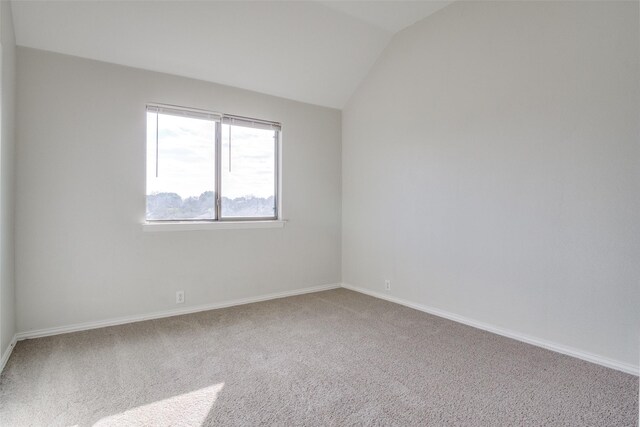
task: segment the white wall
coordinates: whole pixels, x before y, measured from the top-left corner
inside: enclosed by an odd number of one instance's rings
[[[457,2],[396,35],[343,112],[343,282],[384,293],[384,278],[392,279],[392,296],[637,366],[640,317],[640,87],[638,2]]]
[[[0,147],[0,290],[0,356],[5,352],[15,333],[15,296],[14,263],[14,175],[15,147],[15,45],[10,2],[3,0],[0,4],[0,40],[2,47],[2,59],[0,99],[1,114]]]
[[[341,154],[341,111],[281,99],[215,84],[18,47],[18,111],[16,253],[18,331],[24,331],[186,307],[340,282]],[[264,229],[145,233],[141,227],[145,209],[145,105],[148,101],[173,104],[283,122],[283,213],[289,222],[283,229]],[[185,290],[186,305],[175,306],[175,290]]]

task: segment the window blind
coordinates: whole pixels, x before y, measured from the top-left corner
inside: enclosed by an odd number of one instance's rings
[[[238,116],[224,115],[222,118],[222,124],[246,127],[269,130],[280,131],[281,129],[281,125],[280,123],[254,119]]]
[[[175,107],[160,105],[147,105],[147,112],[193,118],[201,119],[205,120],[220,121],[222,115],[215,113],[199,110]]]

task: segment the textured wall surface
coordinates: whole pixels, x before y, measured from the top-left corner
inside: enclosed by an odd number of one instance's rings
[[[384,293],[384,279],[392,280],[390,295],[534,337],[637,366],[640,317],[640,167],[639,11],[637,2],[457,2],[396,35],[343,112],[343,282]]]
[[[16,53],[11,14],[11,2],[0,2],[0,39],[2,47],[1,94],[1,104],[0,191],[0,286],[0,355],[4,354],[16,331],[15,289],[14,222],[15,198],[15,135]]]
[[[183,308],[340,282],[341,175],[341,111],[291,101],[209,83],[19,47],[18,52],[18,98],[17,232],[18,330],[23,331],[160,311],[175,308],[175,291],[184,289],[186,298]],[[149,102],[172,104],[282,122],[282,198],[284,219],[290,220],[284,228],[174,232],[142,232],[145,207],[145,105]]]

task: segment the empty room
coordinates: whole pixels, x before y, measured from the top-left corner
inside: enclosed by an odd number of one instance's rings
[[[414,1],[0,0],[0,427],[17,426],[589,426],[639,426],[640,320],[640,1]]]

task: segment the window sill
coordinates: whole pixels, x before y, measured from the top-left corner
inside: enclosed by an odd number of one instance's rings
[[[189,221],[181,222],[144,222],[142,226],[143,232],[187,231],[208,230],[233,229],[247,229],[270,228],[283,228],[286,222],[285,220],[257,220],[255,221],[227,221],[205,222],[193,222]]]

